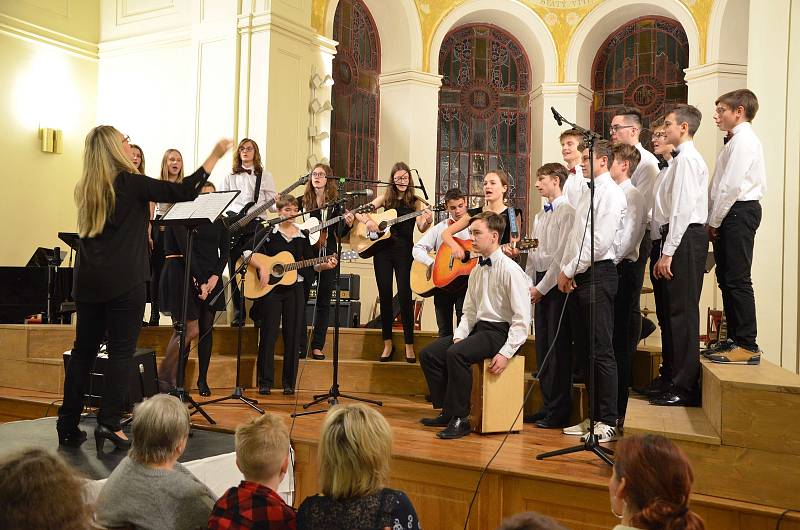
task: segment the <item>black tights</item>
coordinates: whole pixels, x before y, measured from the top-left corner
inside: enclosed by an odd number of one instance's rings
[[[213,343],[213,328],[216,312],[204,303],[200,305],[200,313],[198,321],[199,329],[198,354],[199,366],[198,383],[207,383],[207,376],[211,355]]]

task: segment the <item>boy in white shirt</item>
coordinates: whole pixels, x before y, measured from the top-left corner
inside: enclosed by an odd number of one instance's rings
[[[589,180],[585,178],[581,166],[583,134],[576,129],[569,129],[561,133],[559,138],[562,150],[562,156],[569,172],[567,180],[562,189],[562,193],[573,208],[577,207],[581,195],[587,188],[586,184]]]
[[[751,125],[758,109],[758,101],[754,93],[745,88],[724,94],[717,99],[714,118],[718,127],[732,136],[718,156],[709,196],[708,234],[713,244],[718,284],[722,294],[723,306],[727,321],[728,339],[704,354],[713,362],[735,364],[759,365],[761,352],[756,341],[757,329],[754,293],[751,280],[754,240],[762,215],[760,201],[766,189],[766,175],[763,148]]]

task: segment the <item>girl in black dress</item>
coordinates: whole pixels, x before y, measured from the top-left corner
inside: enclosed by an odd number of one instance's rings
[[[299,358],[299,344],[304,333],[303,325],[304,299],[304,283],[312,281],[313,272],[331,269],[337,265],[336,257],[332,256],[329,261],[298,271],[298,281],[291,285],[278,285],[254,303],[251,318],[255,321],[261,320],[260,328],[257,365],[257,374],[259,393],[263,395],[270,394],[274,383],[274,348],[277,338],[279,326],[281,326],[284,346],[282,381],[285,395],[294,394],[295,383]],[[317,257],[308,239],[308,233],[300,229],[293,219],[288,219],[272,228],[269,240],[259,252],[272,257],[285,250],[291,253],[295,262]],[[292,217],[297,215],[299,211],[298,199],[290,195],[282,195],[277,202],[278,214],[283,217]],[[262,287],[266,287],[270,274],[270,269],[254,260]]]
[[[222,289],[221,274],[228,262],[230,250],[230,238],[222,220],[200,226],[194,236],[191,269],[192,279],[187,307],[185,343],[188,351],[188,344],[199,336],[198,347],[199,368],[197,386],[200,396],[211,396],[207,381],[207,375],[213,342],[212,332],[216,311],[225,311],[225,298],[220,295],[212,306],[210,302]],[[161,300],[166,311],[170,312],[174,324],[181,321],[185,267],[186,229],[180,226],[171,226],[164,232],[166,261],[161,280]],[[175,386],[177,377],[179,337],[175,329],[167,347],[166,354],[159,367],[159,376],[167,389]],[[211,182],[205,182],[202,193],[215,192],[215,187]]]
[[[372,257],[378,290],[384,347],[379,360],[383,362],[391,361],[393,355],[392,338],[393,313],[392,304],[392,276],[393,272],[397,284],[404,335],[406,361],[412,363],[416,362],[413,342],[414,334],[412,295],[410,285],[410,275],[412,256],[414,223],[410,220],[390,226],[391,234],[385,250]],[[403,162],[396,162],[390,172],[391,184],[385,188],[384,194],[375,198],[372,202],[375,208],[396,209],[399,217],[417,210],[423,210],[427,206],[414,195],[414,183],[408,166]],[[416,224],[420,231],[424,232],[431,226],[433,218],[432,213],[428,210],[416,218]],[[378,227],[368,214],[357,214],[358,221],[366,223],[367,230],[377,232]]]
[[[328,208],[324,212],[317,209],[328,203],[335,201],[339,198],[336,180],[326,178],[334,173],[329,165],[323,164],[316,164],[311,171],[311,178],[306,185],[302,201],[302,207],[305,211],[318,210],[310,214],[322,223],[327,220],[343,214],[344,208],[339,204]],[[316,305],[314,323],[310,348],[312,358],[319,360],[325,359],[322,349],[324,348],[329,319],[331,297],[335,278],[335,270],[327,269],[320,272],[317,283]],[[346,214],[343,225],[337,223],[320,232],[320,240],[317,244],[317,252],[320,256],[334,254],[337,247],[337,237],[343,237],[349,230],[353,222],[353,214]],[[341,232],[337,234],[338,226],[343,226]],[[306,288],[306,299],[310,286],[309,284]],[[300,347],[302,351],[306,345],[301,343]]]
[[[103,380],[103,397],[98,413],[98,423],[94,433],[96,440],[109,439],[118,446],[128,446],[130,442],[122,431],[120,424],[132,359],[141,326],[146,297],[145,285],[150,275],[146,231],[150,201],[176,202],[195,199],[203,183],[218,160],[230,147],[230,139],[218,142],[202,167],[180,184],[161,181],[138,174],[132,163],[129,139],[111,126],[98,126],[87,135],[84,152],[83,174],[76,186],[75,193],[78,215],[79,250],[76,259],[73,294],[77,309],[76,337],[65,379],[63,404],[59,410],[57,429],[60,444],[78,444],[86,440],[86,434],[78,428],[85,390],[101,341],[107,336],[108,360]]]

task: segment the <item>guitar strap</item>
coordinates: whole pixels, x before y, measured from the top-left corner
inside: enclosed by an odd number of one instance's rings
[[[519,231],[517,225],[515,209],[513,206],[509,206],[507,210],[508,217],[509,221],[510,235],[512,237],[518,237]]]
[[[257,203],[259,195],[260,190],[260,186],[262,179],[262,172],[257,175],[256,183],[255,186],[253,199],[253,203]]]

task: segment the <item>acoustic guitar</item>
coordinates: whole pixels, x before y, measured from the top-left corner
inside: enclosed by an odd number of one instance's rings
[[[433,281],[432,274],[432,267],[427,266],[415,259],[411,264],[410,279],[410,285],[413,292],[423,297],[429,297],[436,293],[436,286]],[[429,255],[435,259],[435,254],[431,252]]]
[[[327,239],[327,228],[337,223],[345,217],[345,214],[326,219],[326,221],[321,223],[316,217],[311,217],[302,223],[298,225],[301,230],[307,230],[310,243],[318,248],[325,246]],[[374,212],[375,208],[373,204],[367,203],[350,210],[349,213],[356,214]]]
[[[335,254],[299,261],[294,261],[294,257],[291,252],[283,251],[273,256],[257,253],[253,253],[247,268],[247,273],[245,277],[245,294],[247,298],[252,299],[262,298],[278,285],[291,285],[297,282],[297,270],[330,261]],[[271,272],[266,286],[261,288],[258,266],[264,266]],[[351,261],[359,258],[358,254],[352,250],[341,253],[340,261]],[[240,259],[237,264],[237,268],[241,266],[244,259]]]
[[[458,238],[453,239],[464,249],[465,255],[464,259],[459,259],[454,256],[451,248],[447,244],[442,244],[436,256],[432,272],[432,280],[435,287],[453,292],[465,288],[469,274],[476,265],[478,256],[472,254],[472,241]],[[538,239],[522,238],[513,245],[520,252],[538,248]]]
[[[378,232],[369,232],[365,223],[357,222],[350,235],[350,245],[353,250],[357,251],[360,257],[365,258],[371,257],[378,253],[385,246],[387,241],[391,236],[390,226],[418,217],[428,210],[435,212],[442,211],[446,208],[440,205],[412,212],[398,217],[396,209],[389,209],[379,213],[369,214],[371,219],[378,225]]]

